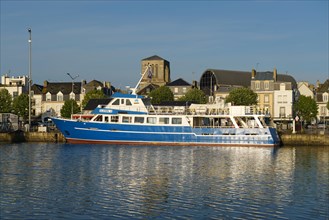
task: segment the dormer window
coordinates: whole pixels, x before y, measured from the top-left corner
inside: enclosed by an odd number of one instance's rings
[[[280,86],[280,91],[284,91],[285,89],[285,83],[281,83]]]
[[[46,95],[46,101],[51,101],[51,95],[49,91]]]
[[[75,99],[75,95],[72,91],[70,94],[70,99],[76,100]]]
[[[63,101],[63,93],[62,92],[58,92],[57,97],[57,101]]]
[[[323,93],[323,102],[328,102],[328,93]]]

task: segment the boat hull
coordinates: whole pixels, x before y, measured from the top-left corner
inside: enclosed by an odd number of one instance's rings
[[[274,128],[259,128],[255,129],[231,128],[192,128],[188,126],[161,126],[125,124],[117,124],[90,122],[86,122],[53,118],[53,120],[57,127],[64,135],[68,143],[112,144],[137,145],[155,145],[172,146],[176,145],[187,146],[244,146],[249,147],[253,146],[272,147],[280,146],[280,141],[276,131]]]

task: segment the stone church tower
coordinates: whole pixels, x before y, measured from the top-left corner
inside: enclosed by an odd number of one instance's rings
[[[151,74],[147,71],[142,80],[139,88],[142,89],[150,85],[151,84],[158,86],[166,85],[166,84],[171,82],[170,75],[170,65],[169,61],[165,60],[162,58],[156,55],[146,58],[141,61],[141,71],[142,75],[146,70],[148,65],[149,66],[150,64],[151,73],[153,74]]]

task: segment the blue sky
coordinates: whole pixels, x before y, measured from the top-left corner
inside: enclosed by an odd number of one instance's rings
[[[328,1],[129,1],[19,1],[1,0],[0,34],[1,52],[0,71],[1,75],[10,72],[10,76],[28,75],[29,54],[28,27],[32,27],[32,76],[34,83],[42,84],[44,80],[53,81],[72,81],[65,73],[69,72],[73,76],[79,74],[78,80],[92,80],[109,81],[116,87],[134,86],[139,80],[141,68],[140,63],[142,59],[157,55],[169,61],[171,66],[171,80],[182,78],[187,81],[198,80],[206,68],[217,69],[250,71],[253,67],[260,71],[272,71],[275,66],[280,74],[290,74],[298,81],[308,81],[313,84],[318,80],[325,81],[329,76],[328,15]]]

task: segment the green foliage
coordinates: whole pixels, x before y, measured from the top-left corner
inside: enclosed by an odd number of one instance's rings
[[[149,97],[153,98],[151,100],[152,105],[153,104],[160,104],[161,102],[168,101],[172,101],[174,100],[174,96],[172,92],[168,87],[162,86],[150,92]]]
[[[65,118],[70,118],[71,116],[72,110],[72,106],[73,108],[73,114],[77,114],[76,113],[80,112],[80,108],[76,101],[72,99],[65,101],[63,106],[60,111],[61,112],[61,116]]]
[[[303,95],[301,95],[296,103],[295,108],[297,114],[302,117],[303,120],[307,122],[311,122],[312,119],[316,118],[318,111],[318,107],[315,100],[310,97],[307,97]]]
[[[196,88],[192,88],[194,89],[189,90],[184,96],[179,99],[179,101],[186,101],[192,102],[198,104],[204,104],[208,101],[207,100],[205,93],[203,91]]]
[[[28,118],[29,110],[29,98],[27,94],[22,93],[22,94],[14,98],[12,106],[13,106],[13,112],[19,116],[23,117],[24,120]]]
[[[106,98],[106,96],[103,92],[102,90],[93,90],[91,91],[90,91],[85,95],[83,100],[82,103],[82,108],[86,108],[85,107],[91,98],[92,99],[97,99]]]
[[[237,106],[242,105],[246,106],[255,105],[257,104],[257,94],[250,89],[248,88],[243,87],[241,88],[236,88],[232,90],[226,98],[225,102],[227,103],[231,102],[233,106],[234,105]]]
[[[10,113],[12,109],[12,97],[10,93],[9,93],[7,89],[1,89],[0,92],[0,113]]]

